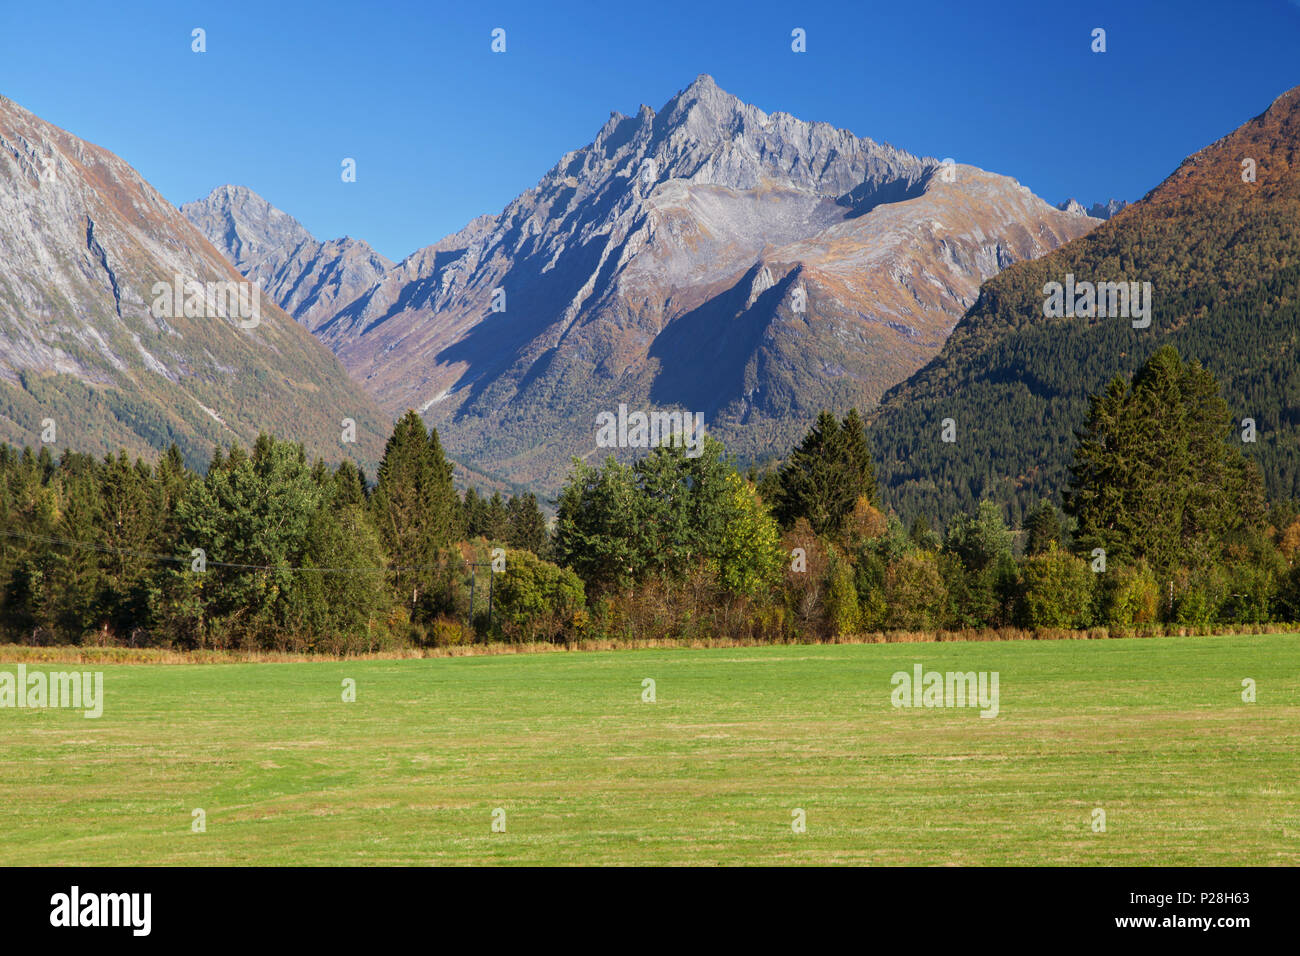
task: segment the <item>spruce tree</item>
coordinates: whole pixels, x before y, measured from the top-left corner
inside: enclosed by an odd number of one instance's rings
[[[371,505],[377,529],[393,568],[393,582],[399,596],[410,607],[415,607],[432,580],[429,570],[435,563],[438,548],[449,541],[447,516],[441,496],[445,480],[450,481],[443,469],[446,463],[435,455],[436,446],[425,429],[423,419],[410,409],[395,425],[378,468],[376,486]]]
[[[855,408],[851,408],[842,423],[841,430],[847,464],[851,476],[858,490],[858,496],[865,496],[869,504],[876,506],[880,504],[874,464],[865,424]]]
[[[1055,507],[1049,501],[1043,501],[1026,519],[1024,529],[1026,535],[1025,554],[1032,556],[1045,553],[1053,547],[1060,547],[1062,543],[1062,532],[1060,516]]]
[[[790,527],[801,517],[806,518],[818,534],[833,534],[838,532],[860,496],[873,505],[879,503],[872,458],[864,424],[854,409],[840,423],[829,411],[822,411],[811,429],[778,472],[773,505],[774,514],[784,527]]]
[[[509,521],[505,506],[499,492],[494,492],[492,496],[487,503],[485,511],[483,535],[491,542],[506,542],[509,529]]]
[[[1264,510],[1259,473],[1230,441],[1231,418],[1213,376],[1197,363],[1184,364],[1173,346],[1164,346],[1153,354],[1128,383],[1117,377],[1102,394],[1093,397],[1085,426],[1078,434],[1070,486],[1065,495],[1067,512],[1077,519],[1076,547],[1083,554],[1099,547],[1106,551],[1108,561],[1146,561],[1160,574],[1178,566],[1205,569],[1219,558],[1230,534],[1261,528]]]
[[[459,499],[454,489],[453,478],[453,465],[444,453],[436,428],[429,430],[428,438],[429,454],[433,478],[431,498],[432,504],[432,527],[439,548],[463,537],[464,533]]]
[[[342,459],[333,476],[333,493],[335,506],[341,508],[366,505],[367,500],[364,475],[361,470],[348,459]]]
[[[507,539],[511,547],[524,549],[540,555],[545,548],[547,537],[546,520],[538,504],[535,494],[528,493],[521,496],[513,496],[507,504],[508,530]]]
[[[461,508],[462,517],[461,521],[465,536],[470,539],[485,535],[486,517],[484,510],[485,506],[477,491],[473,486],[466,491]]]
[[[147,623],[148,594],[156,573],[154,561],[148,555],[161,551],[166,544],[162,536],[166,529],[161,487],[153,478],[151,470],[140,460],[133,466],[123,451],[117,458],[107,457],[100,471],[100,495],[102,518],[94,539],[115,550],[104,561],[108,579],[101,600],[103,617],[117,630],[128,631]]]

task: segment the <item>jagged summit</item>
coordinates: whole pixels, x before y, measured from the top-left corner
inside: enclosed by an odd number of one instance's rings
[[[205,198],[182,205],[179,210],[206,234],[211,241],[226,253],[231,262],[244,274],[257,270],[263,260],[285,248],[293,248],[312,239],[311,235],[295,218],[280,210],[246,186],[224,185],[216,188]]]
[[[1088,211],[1088,215],[1098,219],[1108,220],[1114,216],[1129,205],[1128,201],[1111,198],[1105,203],[1096,203],[1091,206]]]
[[[206,198],[182,205],[181,211],[249,279],[260,282],[267,295],[312,331],[376,282],[394,264],[362,241],[346,237],[325,242],[317,241],[302,224],[245,186],[226,185],[217,187]]]
[[[968,166],[949,167],[837,127],[747,105],[703,73],[656,111],[643,104],[633,117],[612,110],[589,144],[565,153],[536,183],[501,209],[377,272],[375,280],[349,302],[341,284],[331,304],[305,314],[300,301],[283,298],[390,413],[416,408],[439,427],[450,449],[471,463],[551,491],[561,481],[573,455],[595,455],[593,416],[622,402],[681,407],[706,414],[707,426],[742,457],[758,458],[789,445],[821,408],[865,407],[935,353],[984,280],[1013,261],[1037,256],[1099,225],[1095,220],[1060,213],[1011,179]],[[301,238],[263,205],[227,191],[207,210],[185,209],[232,252],[263,249],[282,233],[283,250],[244,263],[282,293],[303,286],[282,264],[300,259]],[[238,208],[248,220],[227,236],[228,208]]]
[[[589,144],[564,154],[540,180],[501,210],[412,255],[316,329],[350,369],[390,411],[416,407],[440,428],[458,454],[488,468],[554,489],[573,454],[595,454],[588,423],[598,410],[628,401],[682,406],[707,413],[709,427],[740,454],[758,457],[792,439],[821,406],[865,405],[933,354],[985,278],[1017,259],[1036,256],[1098,225],[1057,211],[1008,178],[960,165],[941,177],[939,163],[841,129],[750,106],[703,73],[656,111],[643,105],[634,117],[613,110]]]
[[[730,96],[720,89],[712,76],[706,72],[701,72],[682,92],[686,94],[697,96],[711,96],[715,95]]]
[[[1105,203],[1095,203],[1087,209],[1074,198],[1070,198],[1056,205],[1059,210],[1075,216],[1085,216],[1099,220],[1108,220],[1130,204],[1125,201],[1112,198]]]

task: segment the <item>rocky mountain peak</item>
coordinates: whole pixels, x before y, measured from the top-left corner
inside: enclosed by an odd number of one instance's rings
[[[180,211],[223,251],[241,273],[256,272],[262,261],[286,248],[293,248],[312,239],[310,233],[294,218],[276,207],[246,186],[222,185],[202,199],[182,205]]]
[[[1095,203],[1089,208],[1088,213],[1091,217],[1104,220],[1108,220],[1130,204],[1126,201],[1112,198],[1105,203]]]
[[[325,242],[318,241],[300,222],[245,186],[222,185],[202,199],[184,204],[180,210],[231,262],[248,279],[259,282],[270,298],[312,331],[372,285],[394,264],[361,241],[346,237]]]
[[[760,456],[764,441],[786,442],[819,407],[869,406],[887,388],[931,357],[986,278],[1012,262],[1034,257],[1097,226],[1095,219],[1064,215],[1007,177],[960,165],[940,178],[936,162],[833,126],[747,105],[702,74],[656,112],[645,105],[632,117],[613,110],[588,145],[566,153],[540,180],[501,210],[413,254],[315,329],[360,382],[393,412],[415,407],[439,428],[459,454],[553,491],[573,455],[591,453],[583,423],[600,408],[636,400],[706,412],[710,428],[741,455]]]
[[[700,74],[694,81],[670,99],[662,109],[663,122],[668,125],[682,124],[694,122],[697,128],[711,133],[726,127],[727,121],[745,113],[747,109],[760,112],[744,103],[738,98],[722,90],[709,74]]]
[[[1112,198],[1105,203],[1095,203],[1086,208],[1074,198],[1070,198],[1058,204],[1056,208],[1070,215],[1085,217],[1101,220],[1107,220],[1129,205],[1126,201]]]
[[[855,189],[873,189],[892,179],[905,178],[914,183],[938,164],[827,124],[803,121],[783,112],[769,114],[721,89],[709,74],[701,74],[692,84],[671,99],[653,121],[653,129],[642,158],[653,160],[665,176],[736,189],[752,189],[770,181],[829,198],[838,198]]]

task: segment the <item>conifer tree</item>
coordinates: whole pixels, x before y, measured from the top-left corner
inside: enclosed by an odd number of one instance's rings
[[[165,526],[161,489],[154,480],[152,471],[142,460],[133,465],[122,451],[117,458],[107,457],[99,471],[101,519],[92,539],[114,550],[103,557],[107,573],[104,592],[100,597],[103,618],[116,629],[125,631],[147,624],[147,597],[157,569],[151,555],[165,547],[162,538]]]
[[[508,524],[507,539],[511,547],[524,549],[540,555],[545,548],[547,537],[546,520],[538,504],[535,494],[531,493],[513,496],[506,505]]]
[[[466,537],[472,539],[485,534],[485,506],[477,491],[473,486],[466,491],[461,508],[463,529]]]
[[[459,500],[453,485],[453,465],[444,453],[436,428],[429,429],[428,442],[434,482],[432,491],[433,511],[433,529],[440,547],[463,537],[464,533]]]
[[[409,410],[395,425],[379,467],[371,507],[380,537],[394,567],[393,583],[402,600],[413,608],[419,605],[422,597],[427,598],[434,582],[433,568],[437,563],[439,551],[454,540],[461,528],[458,500],[452,484],[452,467],[443,454],[436,431],[427,432],[423,421],[415,411]]]
[[[365,481],[362,471],[348,459],[342,459],[333,476],[333,490],[335,506],[340,507],[364,506],[367,501]]]
[[[371,503],[378,532],[394,568],[393,581],[400,596],[412,607],[418,603],[422,586],[427,583],[423,575],[415,569],[432,567],[439,543],[435,498],[438,475],[432,459],[432,450],[422,419],[413,411],[409,411],[395,425],[378,468],[375,491]]]
[[[1090,414],[1078,437],[1065,509],[1078,520],[1076,546],[1082,554],[1103,547],[1109,560],[1132,562],[1145,559],[1159,574],[1178,566],[1204,568],[1217,561],[1230,533],[1260,529],[1265,511],[1258,471],[1229,440],[1233,423],[1213,376],[1196,362],[1185,364],[1171,345],[1156,350],[1128,384],[1119,377],[1091,401]]]
[[[506,542],[509,529],[509,521],[505,505],[499,492],[494,492],[488,502],[485,510],[483,534],[491,542]]]
[[[813,427],[779,470],[773,504],[774,514],[783,527],[789,527],[802,516],[818,534],[834,534],[838,532],[859,498],[864,496],[872,506],[879,502],[871,453],[864,425],[856,411],[852,409],[841,424],[829,411],[821,411]]]
[[[1026,534],[1025,555],[1033,556],[1045,553],[1054,546],[1059,548],[1062,543],[1062,530],[1060,516],[1055,507],[1049,501],[1043,501],[1035,510],[1031,512],[1025,522],[1024,530]]]

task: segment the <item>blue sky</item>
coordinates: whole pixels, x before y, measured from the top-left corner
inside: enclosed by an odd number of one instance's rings
[[[120,154],[177,205],[227,182],[247,185],[302,221],[319,239],[352,234],[396,260],[458,228],[478,213],[497,212],[569,151],[589,143],[612,109],[631,114],[644,102],[656,110],[701,72],[711,73],[722,88],[761,108],[828,122],[920,154],[947,157],[1013,176],[1050,201],[1141,197],[1189,154],[1263,111],[1275,96],[1300,82],[1300,5],[1294,0],[1195,2],[819,3],[709,2],[497,3],[377,2],[69,3],[0,3],[0,92],[47,120]],[[789,33],[797,26],[807,31],[807,53],[792,53]],[[357,182],[340,182],[342,158],[357,159]],[[1090,52],[1094,27],[1107,29],[1107,53]],[[191,52],[191,29],[206,29],[207,53]],[[506,53],[491,53],[491,30],[506,29]]]

